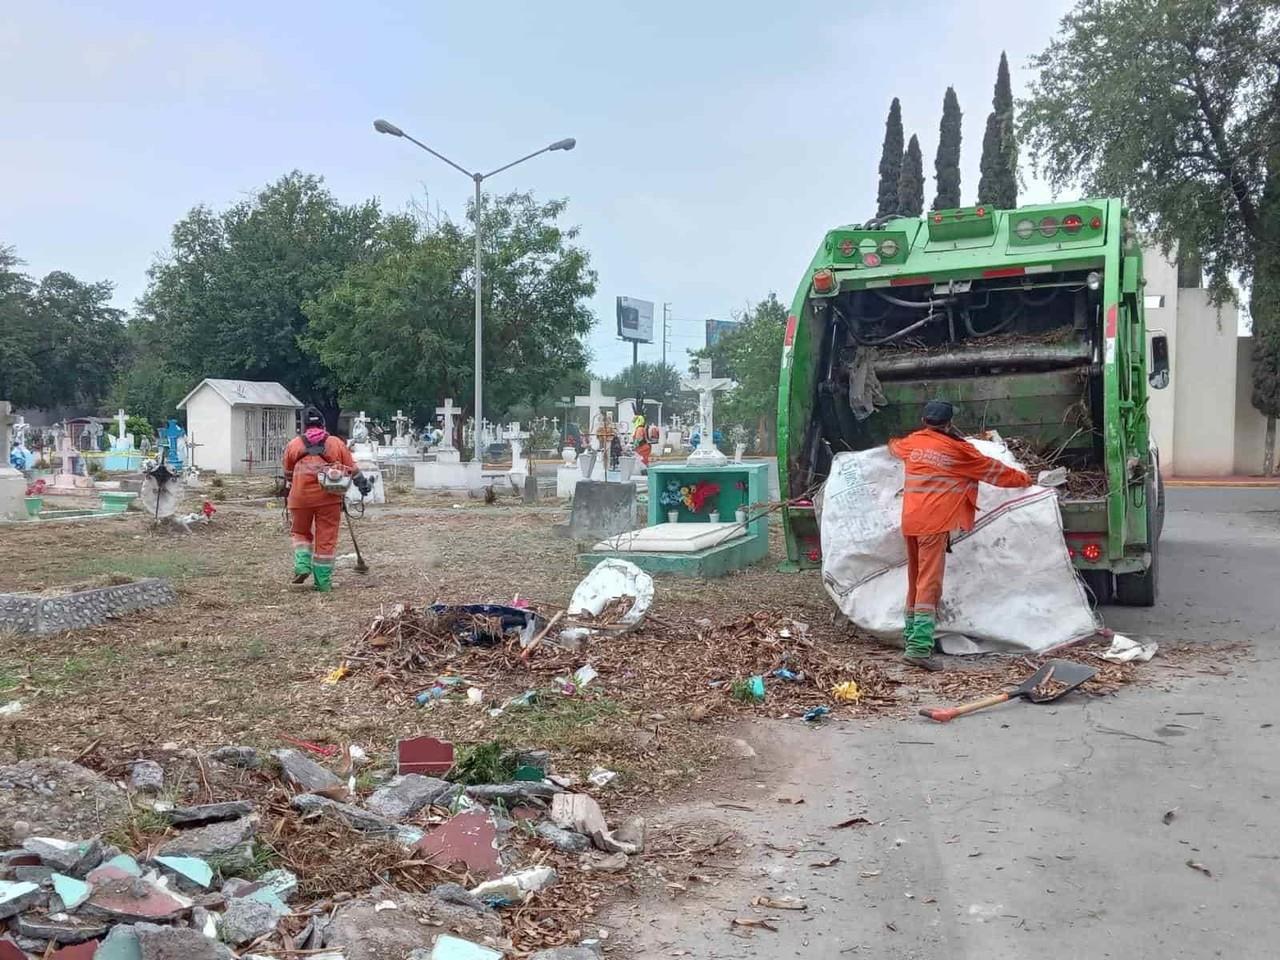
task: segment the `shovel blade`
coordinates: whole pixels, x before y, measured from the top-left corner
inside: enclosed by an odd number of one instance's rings
[[[1052,660],[1044,664],[1014,689],[1010,693],[1010,697],[1023,697],[1037,703],[1047,703],[1055,700],[1077,688],[1082,684],[1096,675],[1096,668],[1072,660]],[[1051,687],[1048,691],[1037,692],[1036,688],[1044,685]]]

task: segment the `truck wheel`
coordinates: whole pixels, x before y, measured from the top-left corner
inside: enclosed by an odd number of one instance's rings
[[[1101,606],[1111,603],[1113,594],[1113,576],[1109,570],[1082,570],[1078,572],[1086,587],[1093,597],[1095,602],[1095,606]]]
[[[1115,592],[1117,600],[1121,605],[1148,607],[1154,606],[1156,601],[1159,564],[1158,519],[1154,490],[1148,490],[1147,505],[1147,521],[1149,542],[1150,564],[1146,571],[1139,573],[1117,575]]]

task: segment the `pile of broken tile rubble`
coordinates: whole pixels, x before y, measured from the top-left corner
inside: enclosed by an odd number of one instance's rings
[[[544,778],[463,787],[413,769],[444,773],[451,762],[451,745],[430,740],[438,759],[417,764],[403,742],[397,770],[359,804],[350,786],[324,765],[296,750],[279,750],[268,756],[248,747],[224,747],[199,760],[201,775],[231,766],[280,777],[292,792],[290,817],[328,819],[363,836],[400,844],[407,864],[450,871],[470,884],[438,883],[429,890],[399,890],[387,883],[357,895],[343,893],[312,904],[301,904],[298,876],[281,867],[263,873],[255,860],[255,836],[267,839],[261,812],[247,799],[182,806],[164,801],[164,768],[152,759],[133,762],[125,785],[75,763],[43,757],[0,768],[0,844],[7,836],[11,848],[0,854],[0,946],[0,960],[224,960],[305,955],[311,960],[497,960],[504,957],[580,960],[597,957],[603,946],[598,939],[531,953],[504,936],[503,908],[526,903],[558,880],[548,849],[577,856],[582,870],[619,871],[644,847],[644,821],[636,817],[611,832],[596,801],[555,783],[545,751],[522,751],[517,758],[523,775],[539,769]],[[109,845],[101,835],[142,809],[168,823],[162,838],[130,853]],[[518,820],[549,856],[534,857],[535,865],[517,869],[515,843],[505,843]]]

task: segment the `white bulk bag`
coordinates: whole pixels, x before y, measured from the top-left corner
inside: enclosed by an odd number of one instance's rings
[[[1005,651],[1039,651],[1092,634],[1100,625],[1072,565],[1064,538],[1056,491],[1050,488],[1003,489],[980,483],[975,529],[953,538],[952,551],[947,556],[936,638],[942,651],[954,654]],[[822,492],[820,523],[824,585],[843,613],[857,626],[897,643],[903,630],[906,583],[906,551],[900,525],[904,477],[904,465],[883,446],[869,450],[837,454]],[[1021,466],[1002,443],[969,440],[980,452],[1013,466]]]

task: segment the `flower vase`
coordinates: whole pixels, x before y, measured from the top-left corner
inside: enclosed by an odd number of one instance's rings
[[[677,523],[679,519],[679,510],[671,510],[667,512],[667,521],[670,523]]]
[[[742,463],[744,454],[746,450],[747,444],[743,443],[737,443],[735,446],[734,463]]]
[[[735,509],[735,522],[739,524],[745,524],[747,521],[747,512],[744,508]]]
[[[718,511],[711,511],[708,515],[710,523],[719,523],[719,515]]]

